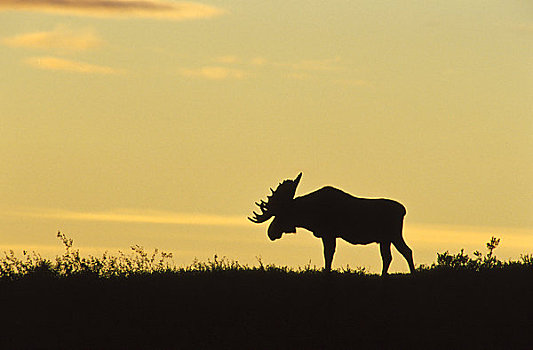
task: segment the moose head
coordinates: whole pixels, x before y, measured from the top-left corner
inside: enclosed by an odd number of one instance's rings
[[[286,180],[279,184],[275,191],[271,189],[272,194],[268,196],[266,202],[262,200],[258,203],[254,203],[261,209],[261,215],[253,211],[254,217],[252,218],[247,218],[251,221],[258,224],[268,221],[272,216],[274,219],[269,226],[267,233],[269,237],[272,241],[281,238],[283,233],[296,233],[296,228],[292,220],[291,209],[296,190],[302,176],[302,172],[293,180]]]

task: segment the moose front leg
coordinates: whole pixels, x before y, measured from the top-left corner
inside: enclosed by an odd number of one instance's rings
[[[336,238],[334,237],[323,237],[322,239],[324,251],[325,266],[324,269],[326,271],[330,271],[336,247]]]
[[[380,242],[380,251],[382,259],[382,276],[386,276],[388,274],[388,270],[392,260],[391,247],[390,249],[391,243],[392,242],[388,242],[384,241],[386,242]]]

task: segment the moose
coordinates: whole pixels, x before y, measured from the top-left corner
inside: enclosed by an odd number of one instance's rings
[[[339,189],[329,186],[324,187],[308,194],[294,198],[302,173],[293,180],[286,180],[280,183],[275,190],[270,189],[272,193],[268,196],[266,202],[262,200],[256,204],[262,210],[260,214],[253,212],[253,217],[247,217],[251,221],[258,224],[263,223],[274,217],[268,228],[267,234],[271,241],[281,238],[284,233],[296,233],[296,227],[304,228],[312,232],[314,236],[322,240],[325,264],[324,271],[330,271],[336,247],[336,239],[340,238],[354,245],[374,243],[379,243],[382,260],[382,276],[387,275],[390,264],[392,260],[391,247],[391,242],[407,261],[411,273],[416,272],[412,256],[412,251],[405,242],[402,236],[403,221],[407,211],[404,206],[398,202],[388,199],[376,199],[355,197]]]

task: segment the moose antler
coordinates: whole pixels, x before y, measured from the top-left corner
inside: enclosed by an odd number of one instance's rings
[[[253,212],[254,216],[253,218],[248,217],[249,220],[255,223],[262,223],[266,221],[272,217],[273,213],[268,211],[268,202],[261,200],[260,203],[255,203],[260,209],[261,210],[261,214],[256,213],[255,211]]]
[[[302,176],[302,172],[293,180],[286,180],[280,183],[275,191],[270,187],[271,195],[267,196],[267,201],[262,201],[254,203],[261,209],[261,215],[253,211],[254,217],[248,217],[249,220],[255,223],[262,223],[274,216],[285,206],[285,204],[292,200],[295,194],[296,188],[298,185]]]

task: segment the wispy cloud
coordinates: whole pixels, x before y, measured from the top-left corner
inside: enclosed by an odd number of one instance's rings
[[[119,70],[106,66],[96,65],[83,62],[79,62],[55,57],[33,57],[25,60],[25,63],[31,66],[39,69],[48,70],[64,71],[71,72],[89,74],[118,74],[125,73],[121,70]]]
[[[313,60],[303,60],[291,62],[280,62],[273,61],[261,56],[257,56],[250,59],[240,57],[233,55],[226,55],[224,56],[215,57],[214,61],[218,63],[229,64],[238,64],[252,66],[267,66],[279,68],[290,69],[297,71],[334,71],[343,69],[341,57],[328,58]]]
[[[285,64],[296,70],[311,71],[330,71],[342,69],[339,65],[342,60],[338,57],[334,58],[318,60],[303,60],[295,63]]]
[[[224,56],[220,56],[215,58],[213,61],[219,63],[231,64],[240,63],[241,61],[239,58],[239,57],[232,55],[226,55]]]
[[[91,30],[73,31],[65,27],[61,26],[51,31],[46,31],[27,33],[5,38],[1,41],[6,45],[12,47],[39,49],[46,49],[44,50],[54,49],[64,51],[82,51],[98,47],[104,42]]]
[[[246,73],[242,70],[218,66],[206,66],[195,69],[183,69],[179,72],[184,76],[191,77],[195,77],[207,79],[212,80],[235,79],[242,79],[246,77]]]
[[[259,56],[258,56],[251,59],[250,64],[257,66],[261,66],[267,64],[268,62],[266,58]]]
[[[89,221],[112,222],[135,223],[172,224],[210,226],[251,226],[245,217],[202,214],[178,213],[173,212],[155,211],[119,210],[100,212],[83,212],[59,210],[51,210],[37,209],[35,210],[29,210],[15,211],[4,213],[5,216],[28,217],[46,219],[73,220],[78,221]]]
[[[349,67],[349,63],[345,63],[340,57],[333,57],[321,59],[305,59],[297,61],[275,61],[262,56],[243,57],[235,55],[216,56],[209,61],[217,63],[212,66],[208,65],[197,68],[184,68],[179,71],[181,75],[189,77],[194,77],[212,80],[235,79],[241,79],[251,77],[257,77],[264,73],[271,74],[273,70],[279,72],[289,79],[304,81],[328,80],[335,83],[351,87],[372,87],[373,85],[371,81],[351,77],[356,70]]]
[[[215,7],[193,2],[177,2],[165,0],[21,0],[0,0],[0,10],[15,10],[49,12],[54,13],[87,16],[112,17],[128,17],[163,18],[179,20],[184,19],[210,18],[223,14],[224,11]]]
[[[270,60],[262,56],[258,56],[251,58],[244,58],[232,55],[228,55],[224,56],[215,57],[214,61],[226,67],[231,66],[249,67],[249,69],[270,68],[277,69],[285,72],[287,77],[298,80],[307,80],[312,79],[314,75],[322,73],[333,72],[339,72],[345,70],[340,57],[329,58],[313,60],[303,60],[291,62],[275,61]]]

